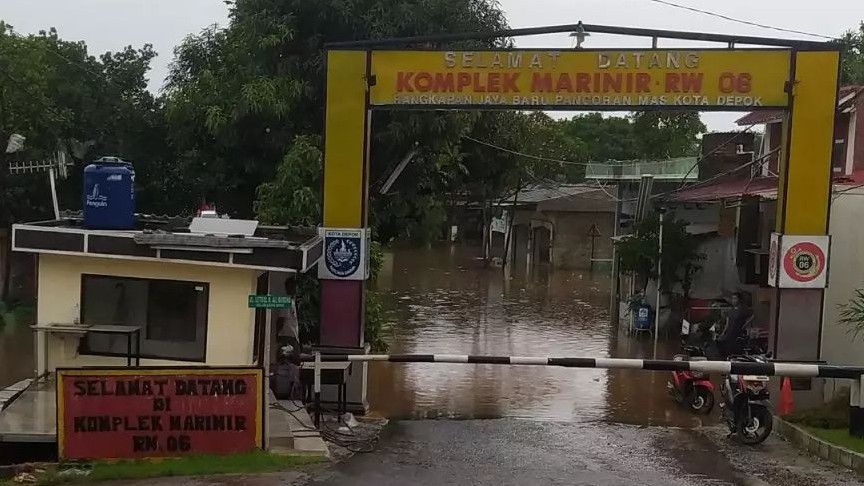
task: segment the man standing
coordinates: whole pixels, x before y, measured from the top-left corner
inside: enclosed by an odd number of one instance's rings
[[[300,358],[299,325],[296,308],[296,287],[295,278],[292,274],[284,282],[286,294],[290,299],[290,303],[277,311],[276,321],[278,352],[277,359],[276,386],[274,391],[279,399],[302,399],[302,386],[300,382]]]

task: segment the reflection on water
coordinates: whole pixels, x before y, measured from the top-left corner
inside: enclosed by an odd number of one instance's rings
[[[16,320],[9,316],[8,321],[0,314],[0,389],[24,378],[32,376],[34,368],[33,359],[33,333],[29,326],[33,322]]]
[[[650,357],[653,345],[647,337],[640,341],[617,337],[609,322],[608,309],[610,281],[606,273],[554,271],[539,267],[529,276],[519,275],[505,281],[500,268],[484,269],[475,248],[457,246],[428,249],[400,249],[388,254],[376,286],[392,308],[395,325],[388,339],[391,353],[418,353],[593,357]],[[506,416],[569,421],[607,420],[630,423],[696,425],[700,421],[674,405],[665,390],[667,375],[632,371],[580,370],[550,367],[412,363],[394,364],[377,362],[370,366],[370,402],[373,409],[390,417],[442,417],[469,418]],[[663,354],[669,356],[674,350],[663,346]]]

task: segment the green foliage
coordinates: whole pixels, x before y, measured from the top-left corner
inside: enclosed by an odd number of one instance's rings
[[[592,113],[576,116],[561,123],[565,135],[572,139],[577,150],[576,154],[577,160],[585,162],[590,161],[649,159],[660,159],[694,155],[698,153],[699,141],[698,136],[706,131],[706,127],[700,120],[698,113],[654,111],[650,112],[636,112],[625,118],[619,117],[604,117],[599,113]]]
[[[849,392],[848,388],[842,388],[831,401],[817,408],[806,409],[797,411],[786,417],[787,421],[810,427],[826,429],[844,429],[848,428],[849,422]]]
[[[856,452],[860,454],[864,454],[864,439],[858,437],[852,436],[847,428],[829,428],[805,427],[810,433],[821,439],[830,443]]]
[[[314,226],[321,220],[321,205],[320,182],[322,171],[322,154],[320,148],[320,138],[309,136],[298,136],[277,167],[275,180],[260,185],[257,190],[258,198],[255,202],[256,213],[260,221],[266,224],[278,222],[290,222],[297,225]]]
[[[266,224],[285,225],[315,225],[320,219],[321,203],[320,196],[322,155],[319,147],[320,139],[310,136],[298,136],[276,169],[276,178],[272,181],[261,184],[257,191],[257,199],[254,204],[258,219]],[[314,272],[297,276],[297,307],[301,342],[317,342],[320,332],[320,283]],[[387,350],[382,335],[386,322],[380,298],[371,291],[366,294],[364,335],[374,350],[379,351]],[[370,250],[370,273],[374,279],[380,269],[383,261],[383,253],[380,243],[373,241]]]
[[[666,293],[676,291],[676,285],[681,285],[685,295],[689,294],[690,286],[695,275],[702,267],[698,263],[706,257],[698,251],[698,239],[686,231],[687,221],[675,219],[674,214],[666,214],[663,225],[663,247],[661,288]],[[621,271],[653,279],[657,278],[657,262],[659,258],[659,249],[658,234],[660,225],[658,214],[652,213],[639,224],[634,235],[621,240],[617,245]]]
[[[493,0],[328,0],[311,2],[306,0],[238,0],[231,5],[229,28],[212,27],[186,39],[176,51],[168,82],[168,120],[179,155],[178,165],[184,178],[204,197],[243,215],[251,210],[256,188],[269,179],[296,135],[323,133],[325,60],[323,45],[327,42],[436,33],[497,30],[505,26],[503,14]],[[415,194],[432,194],[439,190],[439,165],[445,164],[449,136],[466,116],[436,113],[397,113],[377,112],[374,116],[375,136],[372,159],[383,164],[372,168],[373,182],[418,143],[424,147],[417,163],[420,180],[412,194],[405,194],[406,214],[421,221],[428,216],[423,207],[413,208]],[[502,45],[503,40],[480,43],[461,43],[451,47]]]
[[[864,21],[859,23],[857,30],[848,30],[841,38],[841,44],[842,48],[841,57],[841,66],[840,81],[841,85],[856,84],[864,84]]]
[[[36,485],[42,485],[132,479],[193,476],[224,474],[256,474],[281,471],[326,461],[325,458],[306,455],[295,455],[273,454],[262,451],[225,455],[196,455],[174,458],[108,461],[97,461],[83,467],[91,470],[90,474],[84,477],[60,474],[63,466],[49,465],[43,473],[36,473]]]
[[[847,332],[854,340],[859,338],[864,329],[864,289],[856,289],[855,294],[847,303],[839,305],[840,313],[839,322],[847,327]]]
[[[0,155],[0,224],[6,226],[14,221],[42,219],[51,215],[51,200],[44,175],[10,176],[7,171],[9,162],[42,159],[62,148],[81,161],[91,160],[99,155],[117,155],[134,162],[141,181],[166,181],[171,172],[163,170],[172,157],[165,143],[166,134],[161,103],[146,90],[146,76],[150,62],[156,55],[149,44],[138,49],[127,47],[119,52],[93,57],[83,42],[63,41],[54,29],[34,35],[21,36],[8,25],[0,21],[0,142],[4,146],[10,134],[19,133],[27,138],[24,152]],[[70,169],[70,179],[59,181],[58,193],[63,208],[78,209],[80,204],[81,164]],[[167,193],[144,182],[140,184],[142,205],[170,199]]]

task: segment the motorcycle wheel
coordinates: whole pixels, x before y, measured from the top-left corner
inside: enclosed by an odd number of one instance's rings
[[[696,413],[706,415],[712,411],[715,401],[713,393],[707,388],[700,386],[699,387],[695,387],[689,398],[688,403],[690,410]]]
[[[736,434],[743,443],[749,445],[754,445],[762,442],[767,439],[771,432],[773,427],[773,418],[770,412],[766,407],[759,405],[751,405],[750,410],[750,417],[743,416],[738,418]]]

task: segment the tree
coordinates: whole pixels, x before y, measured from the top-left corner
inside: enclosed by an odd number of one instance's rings
[[[851,29],[844,34],[841,38],[841,64],[840,81],[841,85],[858,84],[864,84],[864,21],[859,23],[857,30]]]
[[[255,206],[258,219],[264,224],[302,226],[316,225],[320,216],[320,196],[322,155],[319,137],[298,136],[278,166],[276,179],[259,186]],[[320,324],[320,284],[315,272],[300,275],[297,284],[297,307],[300,331],[301,342],[316,342],[319,336]],[[366,293],[364,336],[375,351],[387,350],[382,331],[387,324],[380,298],[372,291]],[[370,272],[373,280],[381,267],[383,253],[379,244],[373,243],[370,253]]]
[[[0,21],[0,135],[1,151],[12,132],[26,137],[25,150],[12,154],[0,154],[0,227],[8,227],[14,222],[52,217],[51,198],[44,175],[9,176],[8,162],[45,159],[60,149],[77,158],[75,167],[70,168],[70,178],[57,184],[62,209],[80,209],[81,164],[98,154],[117,155],[134,162],[143,180],[165,180],[156,168],[170,160],[170,150],[165,144],[165,127],[160,103],[146,89],[146,74],[155,53],[148,44],[138,49],[130,47],[116,53],[106,53],[97,58],[89,54],[85,43],[63,41],[55,29],[25,36],[15,33],[11,26]],[[152,196],[146,183],[141,193],[145,201],[169,199]]]
[[[855,294],[848,302],[839,306],[841,311],[839,321],[841,324],[845,325],[847,329],[847,333],[851,336],[853,340],[858,339],[864,330],[864,289],[856,289]]]
[[[660,159],[697,155],[699,147],[699,135],[706,131],[706,127],[701,121],[698,113],[649,111],[651,112],[635,112],[627,117],[603,117],[599,112],[576,116],[569,120],[562,122],[562,130],[580,150],[577,154],[579,161],[603,162],[613,160]]]
[[[256,187],[269,178],[296,135],[322,133],[324,116],[325,42],[465,31],[481,32],[497,30],[505,26],[503,14],[493,0],[328,0],[312,2],[301,0],[238,0],[232,4],[228,29],[210,27],[197,36],[189,36],[176,51],[167,86],[169,120],[173,140],[178,146],[183,173],[198,190],[198,196],[217,201],[237,214],[249,214]],[[376,134],[372,160],[395,163],[417,144],[423,145],[428,154],[419,160],[427,174],[440,161],[436,154],[440,134],[449,132],[450,117],[445,114],[425,113],[380,113],[375,116],[374,125],[395,136],[386,139]],[[496,40],[482,43],[461,43],[462,47],[495,45]],[[425,182],[434,187],[436,179]]]
[[[651,159],[661,159],[695,155],[699,152],[699,140],[698,136],[706,131],[706,127],[701,121],[698,112],[672,112],[651,111],[647,112],[634,112],[631,117],[638,156],[634,158]]]
[[[698,239],[687,232],[686,227],[689,223],[683,220],[675,218],[674,214],[667,214],[663,223],[663,237],[662,270],[660,287],[663,292],[670,293],[677,291],[679,286],[686,298],[689,294],[693,278],[701,268],[699,262],[706,257],[698,251]],[[617,243],[617,249],[621,271],[635,275],[642,279],[641,287],[643,291],[649,279],[657,279],[657,262],[660,257],[659,246],[659,215],[652,213],[637,225],[635,233]]]

